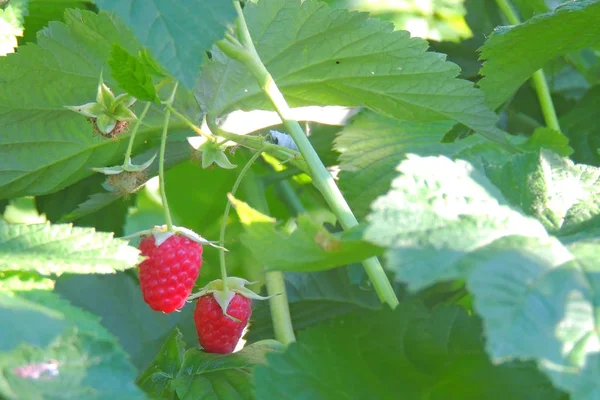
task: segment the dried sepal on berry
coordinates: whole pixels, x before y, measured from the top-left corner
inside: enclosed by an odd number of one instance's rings
[[[235,295],[237,293],[247,298],[258,300],[266,300],[273,296],[261,296],[244,286],[252,284],[256,282],[250,282],[245,279],[237,277],[227,277],[225,282],[221,279],[217,279],[210,282],[196,293],[187,298],[188,301],[192,301],[207,294],[212,294],[220,306],[225,315],[226,311],[231,301]]]
[[[133,238],[151,235],[153,236],[156,244],[158,246],[172,236],[176,234],[182,235],[195,242],[204,245],[205,244],[224,251],[228,251],[227,249],[219,245],[214,241],[209,241],[190,229],[182,227],[174,226],[171,232],[165,224],[161,226],[155,226],[150,229],[139,231],[130,235],[123,237],[123,239],[131,239]]]

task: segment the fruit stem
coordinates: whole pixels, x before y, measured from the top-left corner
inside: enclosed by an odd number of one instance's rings
[[[163,130],[161,140],[159,159],[159,182],[161,198],[162,199],[164,215],[168,231],[173,231],[173,225],[167,199],[164,175],[164,163],[166,144],[168,130],[171,110],[170,107],[174,100],[178,85],[176,81],[171,95],[165,103],[165,110]]]
[[[540,104],[540,105],[547,127],[561,132],[561,130],[546,79],[543,69],[539,69],[532,75],[532,79]],[[515,25],[519,25],[521,22],[519,17],[510,3],[509,0],[496,0],[498,7],[503,13],[510,24]]]
[[[286,345],[296,341],[289,306],[283,271],[270,271],[265,274],[265,282],[269,298],[270,309],[275,339]],[[245,194],[249,204],[257,210],[269,216],[269,208],[264,193],[264,183],[262,180],[255,179],[245,181]]]
[[[261,154],[261,151],[254,153],[247,163],[244,166],[237,177],[231,190],[231,195],[234,196],[242,180],[251,167]],[[225,247],[225,233],[228,220],[228,216],[231,208],[231,202],[228,198],[225,208],[222,219],[219,236],[220,246]],[[221,249],[219,252],[219,259],[221,276],[223,283],[223,292],[227,295],[228,288],[226,284],[227,277],[227,273],[225,255],[225,251]]]
[[[136,134],[141,124],[141,123],[149,109],[151,105],[151,102],[147,102],[140,116],[135,123],[130,136],[127,150],[126,151],[124,159],[123,168],[127,167],[131,157],[134,142]]]
[[[238,1],[234,1],[234,5],[237,11],[236,27],[238,38],[245,49],[240,50],[235,46],[230,46],[228,55],[244,64],[255,77],[259,85],[270,101],[294,140],[306,162],[315,187],[319,190],[329,205],[344,229],[348,229],[358,225],[358,222],[330,173],[326,169],[298,122],[290,116],[290,109],[284,97],[260,58],[254,46],[240,5]],[[390,308],[395,308],[399,303],[392,286],[376,256],[362,261],[365,269],[381,301],[389,304]]]

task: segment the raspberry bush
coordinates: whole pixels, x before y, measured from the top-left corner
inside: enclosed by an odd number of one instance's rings
[[[0,399],[283,399],[600,399],[600,149],[600,1],[484,0],[374,2],[341,0],[207,0],[139,1],[125,0],[68,1],[0,0]]]

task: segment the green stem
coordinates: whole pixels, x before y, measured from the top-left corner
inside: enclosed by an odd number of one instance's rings
[[[270,271],[265,274],[265,282],[269,298],[272,323],[276,340],[286,345],[296,341],[291,318],[283,271]],[[250,205],[254,207],[259,211],[267,215],[269,214],[269,208],[264,193],[264,184],[260,179],[245,180],[245,194]]]
[[[540,104],[546,125],[550,128],[559,131],[561,130],[546,79],[543,69],[539,69],[532,75],[532,79]],[[517,25],[521,23],[519,16],[516,13],[509,0],[495,0],[499,8],[505,16],[510,24]]]
[[[284,125],[294,140],[306,162],[315,186],[322,194],[344,229],[348,229],[358,225],[358,222],[330,173],[328,172],[297,121],[292,118],[288,104],[268,71],[260,59],[250,36],[239,2],[234,1],[238,16],[236,23],[237,33],[245,51],[239,51],[233,57],[240,61],[252,72],[261,88],[272,104],[282,120]],[[393,309],[399,304],[394,291],[376,256],[363,261],[365,269],[381,301],[388,303]]]
[[[168,231],[173,231],[173,225],[166,194],[164,174],[164,163],[166,144],[171,110],[170,107],[174,100],[178,85],[176,81],[171,95],[165,103],[165,111],[164,122],[161,140],[159,159],[159,180],[160,190],[163,207],[164,215]]]
[[[147,102],[140,116],[137,120],[132,130],[131,135],[129,139],[128,147],[126,151],[123,166],[125,168],[130,160],[133,148],[134,140],[137,132],[151,105],[151,103]]]
[[[245,165],[240,172],[235,181],[231,191],[231,195],[234,196],[240,184],[244,177],[251,167],[261,154],[261,152],[255,152],[248,162]],[[223,216],[220,230],[219,239],[220,245],[224,247],[225,243],[225,233],[229,214],[231,206],[231,201],[228,200],[226,204]],[[225,258],[225,251],[220,249],[219,256],[221,274],[223,282],[225,282],[227,278],[227,274]],[[227,285],[224,285],[224,290],[227,291]]]

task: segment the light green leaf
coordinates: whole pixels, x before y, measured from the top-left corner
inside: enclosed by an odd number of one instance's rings
[[[546,127],[542,127],[536,129],[530,137],[520,147],[527,151],[538,151],[541,149],[548,149],[562,156],[566,157],[572,154],[575,151],[569,145],[569,139],[561,132]]]
[[[445,56],[427,51],[427,42],[418,38],[411,38],[407,31],[393,31],[393,25],[367,16],[363,13],[351,13],[346,10],[330,10],[326,4],[313,0],[264,0],[256,4],[248,3],[244,10],[250,33],[261,58],[291,106],[323,105],[364,106],[384,115],[415,122],[427,122],[449,120],[462,123],[494,140],[504,142],[504,135],[495,125],[497,116],[483,104],[483,94],[474,88],[470,82],[456,79],[460,69],[456,65],[445,61]],[[197,92],[198,101],[217,116],[239,108],[246,109],[271,108],[252,74],[240,63],[227,58],[218,49],[213,49],[211,59],[205,62]]]
[[[17,296],[0,293],[0,321],[3,327],[0,336],[0,387],[0,395],[10,400],[23,399],[73,398],[98,399],[118,398],[139,399],[145,398],[134,382],[135,372],[114,338],[99,324],[97,318],[74,307],[50,292],[31,291],[21,293]]]
[[[545,63],[558,56],[573,50],[600,46],[600,24],[596,23],[600,20],[600,2],[594,0],[568,1],[553,12],[537,15],[518,26],[497,28],[482,48],[481,59],[486,60],[480,74],[485,76],[480,82],[480,87],[485,93],[487,105],[494,109],[505,101],[537,70],[543,67]]]
[[[157,99],[157,94],[151,77],[144,64],[136,57],[132,55],[126,50],[117,44],[114,44],[112,48],[108,62],[112,71],[112,76],[117,82],[121,88],[131,95],[140,100],[153,101]]]
[[[163,64],[171,74],[189,88],[193,87],[206,51],[210,49],[212,44],[223,37],[227,26],[234,18],[236,14],[232,1],[214,0],[172,0],[167,2],[152,0],[135,1],[111,0],[97,0],[96,2],[101,9],[114,11],[133,31],[143,45],[148,47],[156,57],[159,63]]]
[[[396,167],[408,152],[424,156],[431,155],[444,155],[451,157],[474,159],[484,156],[489,159],[495,153],[508,159],[509,153],[479,136],[475,135],[450,143],[441,143],[443,136],[452,126],[451,122],[444,121],[427,123],[401,121],[381,116],[371,112],[363,112],[339,133],[334,146],[341,154],[339,158],[341,171],[339,184],[354,212],[361,216],[367,214],[370,205],[375,198],[387,191],[393,178],[397,175]]]
[[[36,271],[43,274],[80,273],[112,273],[118,270],[134,267],[138,261],[139,250],[129,246],[126,241],[112,238],[112,234],[97,232],[93,229],[72,227],[71,225],[54,225],[46,224],[24,225],[12,225],[0,220],[0,270]]]
[[[600,337],[595,327],[595,306],[598,302],[597,262],[589,255],[598,250],[597,243],[587,243],[584,254],[570,249],[582,240],[593,240],[590,231],[566,238],[569,248],[547,233],[538,221],[524,216],[507,206],[503,197],[484,175],[463,161],[452,162],[443,158],[423,158],[412,156],[399,165],[400,176],[393,181],[391,191],[374,202],[366,234],[367,239],[388,247],[386,258],[398,281],[406,282],[411,289],[419,289],[437,282],[459,279],[466,280],[468,288],[474,296],[474,308],[483,319],[488,351],[494,363],[514,359],[531,359],[558,384],[564,380],[572,380],[568,386],[563,386],[578,400],[587,398],[578,396],[586,390],[597,391],[600,385],[581,389],[593,368],[586,368],[586,361],[600,351]],[[520,179],[535,188],[536,182],[524,173]],[[550,152],[544,152],[560,161],[571,163]],[[546,163],[545,169],[550,170],[552,166]],[[512,183],[500,182],[508,187]]]
[[[121,160],[127,145],[126,134],[122,134],[121,140],[105,139],[94,134],[92,125],[82,116],[64,107],[84,103],[95,100],[100,72],[103,67],[106,78],[110,69],[106,63],[113,42],[119,43],[131,51],[138,51],[135,39],[119,21],[106,14],[70,10],[65,15],[66,24],[54,22],[38,36],[37,44],[30,44],[20,47],[17,54],[0,58],[0,124],[2,131],[0,138],[0,197],[4,198],[51,193],[74,183],[92,173],[88,168],[115,164]],[[135,154],[141,149],[148,146],[143,143],[153,135],[161,131],[159,126],[140,129],[134,150]]]
[[[6,7],[0,10],[0,56],[5,56],[6,54],[13,53],[15,48],[18,46],[17,37],[23,36],[23,21],[24,17],[27,13],[27,6],[28,0],[12,0]]]
[[[402,303],[395,311],[353,313],[301,332],[297,343],[290,344],[284,353],[267,355],[267,365],[257,367],[254,372],[257,399],[266,400],[288,398],[317,399],[399,399],[439,399],[454,400],[507,399],[561,399],[563,395],[552,388],[548,381],[530,364],[516,364],[493,366],[488,360],[483,349],[480,329],[476,320],[457,307],[436,309],[431,313],[419,304]]]
[[[500,193],[481,172],[463,160],[453,161],[444,157],[421,157],[410,155],[397,167],[401,174],[392,183],[391,190],[373,203],[364,238],[388,249],[386,255],[389,265],[396,273],[399,280],[407,281],[411,289],[415,290],[427,287],[439,280],[448,280],[460,278],[464,272],[459,269],[457,262],[468,253],[485,246],[502,237],[516,235],[531,237],[547,237],[547,233],[538,221],[524,216],[510,208]]]
[[[561,158],[557,154],[547,151],[515,155],[512,160],[501,166],[486,165],[486,174],[514,206],[521,208],[524,212],[537,218],[546,228],[550,232],[560,236],[573,234],[593,226],[600,226],[600,168],[573,163],[567,158]]]
[[[43,277],[36,272],[10,271],[2,271],[0,274],[0,292],[5,291],[10,291],[14,292],[18,291],[37,290],[52,290],[54,287],[54,281]]]
[[[290,233],[277,229],[275,220],[255,210],[245,203],[231,197],[232,204],[236,210],[245,230],[245,234],[241,238],[242,242],[254,255],[257,260],[268,270],[298,271],[303,272],[324,270],[360,261],[380,253],[379,248],[357,238],[353,232],[347,231],[339,235],[335,235],[326,230],[323,226],[315,221],[307,214],[299,215],[294,231]]]

